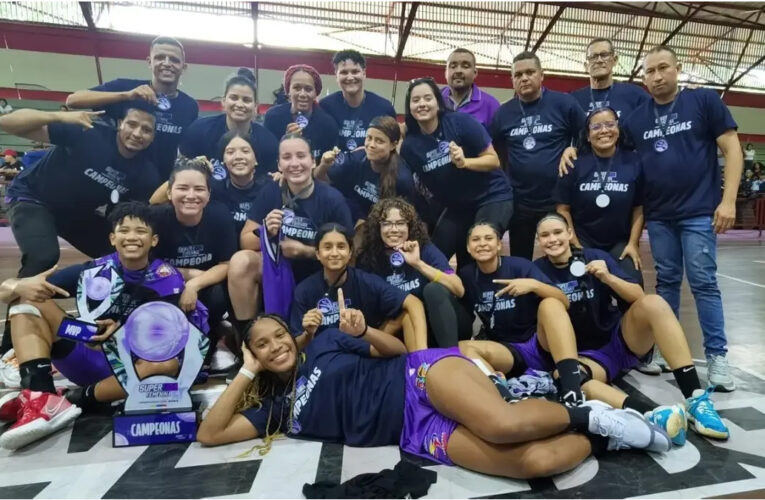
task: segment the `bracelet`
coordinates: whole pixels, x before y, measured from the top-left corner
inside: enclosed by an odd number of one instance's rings
[[[243,367],[241,367],[238,373],[245,376],[246,377],[250,380],[254,380],[255,376],[255,373]]]
[[[432,281],[434,283],[440,282],[439,281],[444,274],[441,270],[438,270],[435,276]]]
[[[368,331],[369,326],[367,325],[369,324],[365,324],[365,328],[363,332],[359,335],[355,337],[357,338],[361,338],[365,336]]]

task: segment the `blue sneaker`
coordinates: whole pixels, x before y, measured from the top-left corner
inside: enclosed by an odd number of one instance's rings
[[[706,391],[702,389],[696,389],[693,393],[692,397],[686,400],[686,405],[687,417],[693,430],[702,435],[711,438],[724,440],[729,438],[729,431],[714,407],[713,403],[709,398],[710,393],[715,389],[710,386]]]
[[[664,430],[670,438],[673,444],[677,446],[683,446],[686,441],[686,433],[688,425],[687,413],[681,404],[660,406],[649,412],[645,415],[647,419]]]

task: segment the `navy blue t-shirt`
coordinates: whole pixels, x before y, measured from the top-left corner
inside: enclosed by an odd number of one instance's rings
[[[156,206],[158,217],[160,222],[159,239],[157,250],[157,256],[164,259],[177,268],[192,268],[205,271],[222,262],[228,262],[238,247],[238,239],[231,216],[225,205],[211,201],[204,210],[202,219],[198,225],[191,227],[185,226],[177,220],[174,209],[171,205]]]
[[[388,116],[396,118],[396,113],[391,102],[370,91],[364,91],[364,98],[360,106],[353,108],[344,99],[341,91],[337,91],[321,100],[320,104],[321,108],[334,118],[339,128],[337,147],[342,151],[352,151],[365,144],[366,131],[371,120],[379,116]]]
[[[216,201],[225,205],[231,214],[237,236],[241,233],[248,216],[253,206],[261,187],[257,182],[253,182],[249,187],[244,189],[237,187],[232,183],[230,178],[220,180],[213,178],[210,181],[211,201]]]
[[[356,339],[333,328],[312,340],[305,350],[305,361],[300,365],[296,382],[292,429],[288,428],[292,387],[285,387],[281,394],[264,398],[260,407],[245,410],[241,413],[251,422],[260,436],[282,429],[294,437],[342,443],[352,446],[372,446],[395,445],[399,443],[403,425],[406,355],[390,358],[371,358],[370,345],[363,339]]]
[[[551,209],[553,205],[552,191],[558,176],[558,166],[563,151],[575,141],[579,132],[585,122],[585,114],[575,99],[570,95],[554,91],[543,89],[542,97],[532,102],[523,103],[516,97],[504,103],[494,115],[490,129],[490,133],[499,151],[506,150],[508,170],[514,194],[516,205],[538,210]]]
[[[311,114],[308,118],[308,125],[302,130],[302,134],[310,143],[314,160],[318,161],[325,152],[333,149],[337,143],[338,127],[334,118],[318,106],[314,106]],[[292,115],[290,102],[281,105],[273,106],[265,113],[264,126],[275,136],[280,138],[285,135],[288,124],[295,122],[295,118]]]
[[[281,230],[282,236],[299,241],[310,246],[315,246],[315,239],[318,228],[329,222],[339,223],[349,229],[354,227],[349,209],[341,193],[334,188],[322,182],[315,182],[312,194],[306,198],[295,200],[294,217],[284,218]],[[261,225],[268,213],[275,209],[283,209],[284,205],[281,188],[277,182],[270,182],[263,187],[254,203],[248,218]],[[295,281],[299,282],[311,274],[322,268],[317,260],[310,259],[291,260]]]
[[[187,94],[179,90],[174,98],[165,96],[155,108],[154,112],[156,117],[156,134],[149,151],[162,180],[167,180],[173,167],[182,135],[187,129],[198,117],[199,108],[197,102]],[[91,89],[95,91],[112,92],[120,92],[132,90],[142,85],[151,84],[149,80],[125,79],[121,78],[107,82]],[[131,101],[122,101],[93,109],[98,110],[104,110],[106,115],[116,122],[124,117],[126,111],[131,106]]]
[[[408,294],[389,284],[378,276],[349,266],[345,282],[341,286],[345,300],[345,307],[357,309],[363,313],[367,324],[378,329],[386,320],[394,318],[400,314],[403,302]],[[323,315],[322,325],[317,329],[316,335],[330,328],[339,328],[339,308],[337,300],[337,287],[330,288],[323,275],[323,271],[318,271],[299,283],[296,288],[290,314],[290,326],[294,335],[298,336],[303,332],[302,321],[306,312],[314,308],[319,308]]]
[[[727,107],[715,91],[708,89],[686,89],[678,94],[671,115],[667,116],[673,104],[658,105],[652,100],[635,110],[624,122],[622,129],[634,143],[642,161],[644,181],[644,211],[646,220],[657,220],[672,221],[699,216],[711,216],[721,200],[721,170],[718,164],[716,139],[727,131],[737,129],[737,125]],[[657,123],[655,111],[658,115],[661,127]],[[666,142],[666,150],[659,152],[656,148],[663,149]]]
[[[425,286],[430,282],[424,275],[405,262],[401,266],[397,268],[391,265],[383,272],[375,273],[383,278],[390,284],[405,292],[410,293],[421,298]],[[420,257],[423,262],[447,274],[454,274],[454,271],[449,264],[448,260],[440,250],[433,244],[429,242],[420,248]],[[368,272],[374,272],[370,268]]]
[[[609,287],[589,273],[578,279],[570,273],[568,264],[562,268],[555,267],[548,258],[542,257],[533,262],[560,290],[564,292],[570,301],[569,316],[575,331],[578,350],[598,349],[610,341],[614,329],[619,323],[629,305],[624,301]],[[625,273],[611,255],[604,251],[585,247],[582,254],[586,263],[596,260],[604,260],[610,273],[628,282],[638,284],[635,280]]]
[[[343,152],[339,153],[334,164],[328,169],[328,175],[332,183],[345,197],[351,210],[353,220],[366,219],[372,206],[379,201],[380,191],[380,174],[373,170],[364,150],[360,150],[352,153]],[[396,185],[396,195],[409,201],[413,204],[418,202],[412,174],[407,164],[401,158],[398,165]]]
[[[96,238],[106,239],[111,229],[105,218],[114,206],[112,191],[119,192],[118,201],[147,201],[160,182],[156,169],[144,151],[131,159],[122,157],[118,151],[116,131],[111,127],[97,122],[92,129],[85,130],[77,125],[55,123],[48,125],[49,140],[53,145],[38,162],[20,172],[9,187],[6,194],[10,199],[24,199],[40,202],[50,208],[60,226],[85,228]]]
[[[610,107],[615,110],[620,118],[626,117],[634,110],[641,105],[651,100],[651,95],[638,85],[630,83],[626,83],[614,82],[610,87],[603,89],[592,89],[589,85],[571,92],[572,95],[586,113],[590,113],[595,109],[603,107]]]
[[[220,140],[228,131],[225,114],[201,118],[191,125],[183,137],[180,144],[180,153],[189,158],[200,156],[206,156],[213,165],[213,178],[220,180],[228,178],[228,172],[223,162],[222,151],[218,144]],[[251,122],[250,138],[255,148],[255,155],[257,163],[255,170],[255,177],[257,185],[262,185],[271,179],[268,173],[277,172],[278,152],[278,139],[259,123]]]
[[[541,300],[536,294],[531,293],[516,297],[509,295],[495,297],[495,293],[502,289],[504,285],[492,283],[494,279],[509,279],[530,278],[552,286],[551,281],[528,260],[520,257],[501,257],[500,267],[492,274],[483,274],[474,262],[458,271],[465,289],[463,300],[466,306],[478,316],[487,329],[490,340],[518,343],[528,340],[536,331],[538,306]]]
[[[408,131],[401,148],[401,155],[438,202],[449,208],[477,208],[490,203],[513,200],[513,196],[507,177],[499,168],[487,172],[480,172],[458,168],[451,162],[448,144],[452,141],[462,147],[466,158],[474,158],[491,145],[491,139],[482,125],[470,115],[459,112],[447,112],[441,117],[437,130],[432,134],[423,134],[419,127]]]
[[[617,244],[629,242],[633,208],[642,205],[641,180],[642,165],[637,153],[619,149],[611,159],[601,158],[591,152],[579,155],[574,169],[569,169],[568,174],[558,180],[552,197],[556,203],[569,205],[576,233],[590,246],[607,249]],[[596,198],[602,194],[608,195],[609,204],[601,209],[596,203]]]

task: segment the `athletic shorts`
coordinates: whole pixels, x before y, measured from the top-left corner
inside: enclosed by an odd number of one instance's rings
[[[457,426],[457,422],[442,415],[433,407],[426,393],[426,379],[428,371],[434,364],[444,358],[454,356],[469,360],[461,355],[458,347],[427,349],[408,354],[405,370],[405,391],[404,420],[400,443],[400,449],[414,455],[432,460],[445,465],[453,465],[447,454],[447,446],[449,438]]]
[[[578,355],[595,361],[605,369],[607,377],[607,382],[611,382],[621,374],[630,370],[651,357],[652,353],[650,350],[646,355],[641,358],[629,350],[623,338],[621,327],[620,323],[614,327],[609,342],[598,349],[579,351]]]
[[[63,375],[72,382],[82,387],[96,383],[109,377],[113,374],[105,353],[100,349],[96,350],[88,347],[83,343],[64,339],[54,342],[51,354],[53,366]]]
[[[550,353],[544,350],[539,343],[536,331],[529,339],[523,342],[512,343],[506,342],[499,342],[511,351],[515,358],[516,354],[521,357],[526,366],[525,372],[529,370],[535,370],[547,372],[553,372],[555,368],[554,361]],[[525,373],[518,373],[515,366],[511,372],[514,376],[519,376]]]

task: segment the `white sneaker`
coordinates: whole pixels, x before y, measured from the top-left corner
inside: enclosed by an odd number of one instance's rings
[[[592,400],[582,404],[591,408],[588,429],[591,433],[609,438],[607,450],[638,449],[657,452],[666,452],[671,449],[672,443],[665,431],[648,421],[637,411],[630,409],[623,410],[615,409],[601,402]]]
[[[727,358],[723,355],[711,355],[707,357],[707,364],[708,384],[714,387],[715,391],[724,392],[731,392],[735,390],[735,382],[730,373]]]
[[[10,349],[0,359],[0,380],[6,387],[14,389],[21,389],[20,380],[19,368],[15,358],[15,353],[13,349]]]

